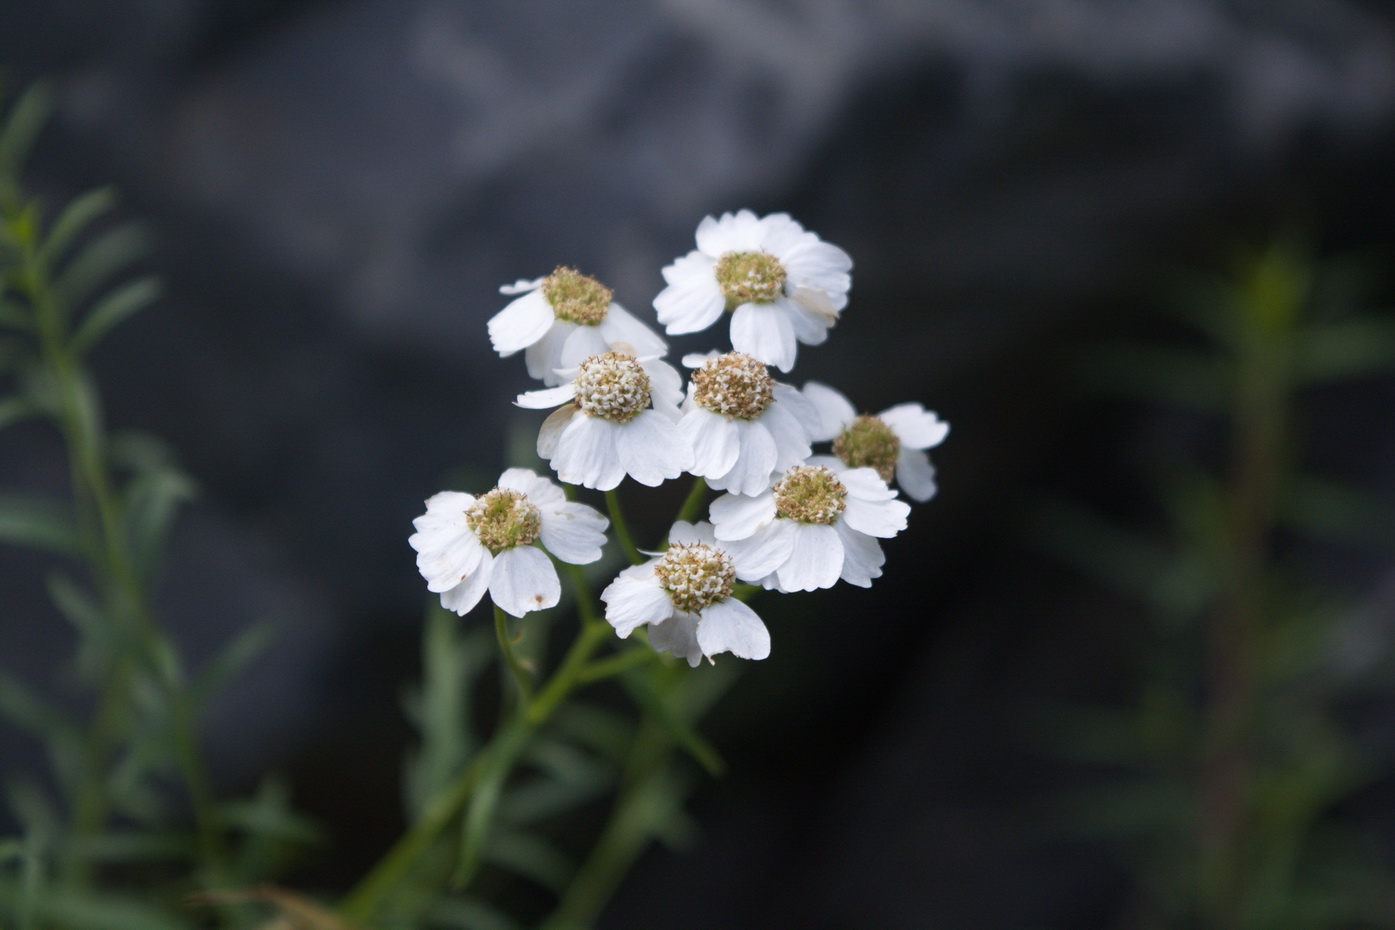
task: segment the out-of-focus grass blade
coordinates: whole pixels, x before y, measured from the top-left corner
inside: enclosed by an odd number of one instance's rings
[[[45,267],[53,268],[81,233],[86,230],[93,221],[108,211],[116,204],[115,190],[106,186],[87,191],[68,204],[54,221],[40,251],[40,258]]]
[[[66,503],[32,496],[0,495],[0,543],[4,543],[42,549],[70,556],[81,554],[81,547],[78,532]]]
[[[121,285],[97,301],[78,327],[73,339],[74,350],[81,355],[87,353],[114,327],[159,298],[164,288],[154,276],[145,276]]]

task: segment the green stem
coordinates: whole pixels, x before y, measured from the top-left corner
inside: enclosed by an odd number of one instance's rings
[[[706,498],[708,486],[704,478],[700,476],[695,476],[691,489],[680,509],[676,521],[687,522],[692,522]]]
[[[588,665],[579,675],[579,681],[588,684],[614,677],[630,669],[655,661],[660,654],[645,644],[613,655]]]
[[[616,490],[612,489],[605,492],[605,496],[610,517],[623,551],[633,566],[641,564],[647,559],[638,551],[624,516]]]
[[[495,629],[501,652],[517,686],[520,697],[525,706],[531,701],[532,691],[531,676],[520,660],[514,648],[514,642],[508,630],[508,615],[498,605],[494,605]]]

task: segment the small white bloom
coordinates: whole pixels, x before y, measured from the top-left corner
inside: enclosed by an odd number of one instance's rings
[[[710,523],[689,524],[681,521],[673,524],[667,551],[643,564],[625,569],[600,595],[606,606],[606,617],[621,638],[627,638],[638,626],[649,624],[649,641],[656,650],[683,657],[695,668],[704,657],[730,652],[739,658],[766,659],[770,650],[770,634],[754,610],[730,594],[738,573],[737,562],[724,545],[716,541]]]
[[[564,385],[520,394],[515,403],[522,407],[541,409],[562,404],[542,425],[537,446],[539,456],[548,460],[562,481],[600,490],[614,489],[626,474],[649,487],[677,477],[693,465],[692,446],[676,425],[682,393],[682,379],[672,367],[654,357],[639,358],[623,352],[611,351],[584,360]]]
[[[949,433],[949,425],[918,403],[898,404],[876,415],[859,415],[845,396],[829,386],[816,382],[807,382],[802,393],[818,412],[810,431],[813,442],[832,441],[834,454],[848,467],[872,467],[889,484],[893,477],[907,496],[919,502],[929,501],[936,494],[935,471],[925,450],[939,445]]]
[[[785,592],[813,590],[830,587],[840,579],[867,588],[880,574],[885,557],[876,538],[889,538],[905,528],[909,509],[871,468],[848,468],[835,458],[815,455],[807,463],[787,470],[769,489],[753,497],[725,494],[709,507],[715,535],[741,565],[740,579]]]
[[[712,326],[725,311],[731,311],[731,342],[734,349],[788,373],[795,363],[798,343],[821,345],[847,302],[852,262],[846,252],[820,239],[782,212],[759,218],[746,209],[735,214],[704,217],[696,232],[697,248],[662,270],[667,286],[653,301],[659,319],[670,335],[697,332]]]
[[[527,469],[513,468],[504,472],[496,488],[479,497],[463,492],[443,491],[426,500],[426,513],[412,521],[417,531],[408,540],[417,553],[417,564],[431,591],[440,594],[442,606],[462,615],[473,609],[487,589],[494,603],[514,617],[557,605],[560,595],[560,583],[554,566],[536,542],[558,559],[573,564],[586,564],[599,559],[609,520],[587,505],[567,501],[562,490],[549,480]]]
[[[771,474],[801,462],[811,454],[809,424],[817,419],[817,413],[796,387],[775,382],[764,364],[737,351],[723,355],[688,355],[682,361],[694,369],[678,426],[694,447],[694,463],[690,471],[705,478],[712,488],[754,495],[769,487]]]
[[[487,327],[493,347],[503,358],[524,349],[528,374],[551,386],[563,383],[558,371],[575,368],[586,358],[621,346],[635,355],[662,357],[668,348],[662,339],[612,299],[612,291],[590,277],[566,267],[559,267],[549,276],[531,281],[522,280],[499,288],[506,295],[520,295],[490,320]]]

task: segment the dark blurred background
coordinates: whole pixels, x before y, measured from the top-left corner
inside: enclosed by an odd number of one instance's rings
[[[10,0],[0,3],[0,63],[10,89],[44,78],[56,92],[57,114],[30,164],[33,184],[55,203],[98,183],[119,186],[125,216],[149,218],[167,297],[112,336],[95,361],[113,426],[146,428],[171,442],[203,490],[180,524],[162,595],[166,616],[196,658],[248,622],[269,617],[282,631],[273,652],[227,693],[210,725],[210,752],[225,788],[242,789],[268,767],[288,773],[298,805],[324,820],[332,843],[309,881],[341,885],[381,850],[399,825],[398,758],[410,739],[397,696],[414,673],[424,590],[405,539],[424,499],[451,477],[485,488],[541,419],[508,403],[528,383],[520,360],[493,356],[484,322],[506,303],[497,286],[569,263],[610,283],[623,304],[649,321],[663,266],[687,250],[702,215],[741,208],[787,212],[855,258],[851,303],[826,346],[802,349],[792,381],[829,381],[869,411],[917,399],[954,424],[939,451],[940,497],[915,509],[876,586],[768,599],[759,606],[775,638],[772,658],[750,666],[709,722],[732,774],[701,789],[691,805],[704,832],[689,852],[648,855],[613,905],[607,927],[1068,928],[1112,925],[1125,907],[1129,882],[1110,851],[1056,828],[1051,799],[1082,776],[1036,750],[1035,715],[1056,700],[1109,700],[1139,639],[1137,610],[1074,574],[1031,542],[1028,524],[1044,501],[1067,498],[1129,515],[1148,463],[1189,438],[1157,410],[1096,399],[1077,377],[1079,352],[1104,339],[1156,332],[1159,295],[1181,269],[1214,269],[1278,229],[1299,229],[1321,253],[1360,253],[1387,298],[1395,209],[1395,5],[1374,0],[518,0]],[[1323,394],[1306,419],[1325,471],[1361,486],[1395,493],[1395,383],[1386,378]],[[46,602],[38,559],[5,551],[0,651],[8,668],[41,679],[70,646]],[[61,448],[43,431],[14,430],[0,444],[5,483],[61,487]],[[1338,589],[1375,600],[1384,632],[1395,578],[1389,553],[1364,549],[1319,568]],[[7,735],[4,767],[31,765],[37,751]],[[726,340],[718,331],[673,341],[678,351],[704,351]]]

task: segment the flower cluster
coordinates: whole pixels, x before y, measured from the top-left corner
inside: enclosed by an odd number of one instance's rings
[[[745,210],[700,222],[695,249],[662,270],[667,286],[653,299],[657,317],[669,335],[697,333],[729,314],[731,351],[685,355],[688,383],[665,358],[668,343],[614,301],[611,289],[570,267],[500,289],[515,299],[488,321],[489,337],[501,357],[523,351],[528,372],[544,386],[516,398],[521,408],[556,408],[542,423],[536,448],[565,484],[611,492],[626,476],[651,487],[689,473],[723,494],[710,503],[707,522],[674,522],[663,551],[622,571],[601,593],[606,619],[622,639],[646,625],[651,646],[696,664],[723,652],[755,660],[770,654],[770,632],[741,596],[761,588],[783,592],[818,590],[842,580],[864,587],[880,576],[885,559],[879,542],[905,529],[910,508],[897,493],[923,503],[937,492],[927,450],[945,440],[949,426],[916,402],[862,415],[842,393],[815,381],[800,388],[776,380],[769,369],[792,370],[800,344],[820,345],[849,301],[851,258],[783,213],[759,217]],[[571,502],[555,483],[524,469],[506,470],[496,488],[479,497],[451,491],[432,496],[411,540],[421,572],[446,608],[464,614],[488,591],[496,606],[515,617],[558,604],[561,588],[552,560],[582,565],[599,559],[609,521],[586,504]]]

